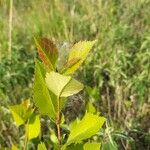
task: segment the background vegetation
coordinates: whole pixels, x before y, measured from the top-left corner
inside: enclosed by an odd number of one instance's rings
[[[8,108],[9,104],[16,104],[30,97],[32,90],[34,67],[34,59],[36,55],[35,44],[33,39],[33,35],[44,36],[51,38],[55,41],[60,49],[65,55],[68,47],[77,41],[86,39],[90,40],[97,39],[97,44],[80,70],[77,75],[84,84],[88,85],[83,97],[75,97],[83,103],[89,99],[93,101],[96,107],[107,119],[105,130],[103,136],[103,149],[109,149],[142,150],[146,150],[150,149],[150,127],[149,123],[150,117],[150,10],[150,0],[91,0],[31,0],[13,0],[12,17],[12,35],[11,54],[8,50],[9,32],[10,24],[9,20],[10,14],[10,0],[0,0],[0,149],[7,147],[11,147],[11,143],[17,143],[21,134],[20,130],[16,128]],[[74,101],[70,99],[70,104],[67,106],[73,109],[71,115],[77,114],[75,108],[72,108]],[[7,57],[11,55],[11,60]]]

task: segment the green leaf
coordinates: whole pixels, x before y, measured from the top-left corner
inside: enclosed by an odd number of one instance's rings
[[[72,144],[68,146],[65,150],[83,150],[83,144],[81,143],[82,144],[76,143],[78,144]]]
[[[114,140],[112,145],[112,142],[109,141],[103,144],[102,145],[102,150],[118,150],[117,145]]]
[[[10,109],[12,114],[17,126],[19,126],[25,123],[26,119],[25,121],[24,115],[25,117],[26,108],[22,105],[13,105],[15,106],[10,106]]]
[[[75,79],[71,79],[67,85],[66,85],[61,94],[61,97],[67,97],[77,93],[83,89],[83,84],[82,84],[76,80]]]
[[[69,124],[69,130],[72,130],[75,126],[76,128],[76,125],[81,121],[77,118]]]
[[[88,102],[86,108],[87,112],[94,113],[96,112],[96,109],[91,102]]]
[[[97,86],[94,87],[86,86],[86,92],[87,92],[89,96],[89,100],[93,103],[97,100],[99,100],[100,94],[99,96],[100,91],[99,93],[99,88],[95,87]]]
[[[100,148],[101,144],[99,143],[88,143],[90,142],[84,144],[84,150],[100,150]]]
[[[77,143],[92,136],[98,132],[104,123],[105,122],[105,118],[103,117],[99,117],[98,115],[94,115],[90,113],[86,113],[88,114],[85,114],[84,118],[74,127],[70,133],[69,137],[67,141],[67,145],[71,144],[72,143]]]
[[[81,90],[83,89],[83,85],[81,83],[74,79],[71,79],[71,76],[65,76],[58,73],[52,71],[52,72],[46,74],[46,80],[45,78],[48,87],[50,91],[51,91],[56,95],[60,97],[65,97],[70,96],[77,93]]]
[[[12,146],[11,150],[20,150],[16,147],[18,146],[15,146],[13,143]]]
[[[39,109],[39,110],[42,114],[46,114],[47,115],[51,118],[55,118],[56,116],[56,103],[55,99],[51,98],[50,93],[46,85],[45,80],[43,76],[43,74],[40,63],[37,61],[36,60],[35,69],[35,76],[33,88],[33,99],[35,103],[35,104]]]
[[[40,133],[40,120],[39,115],[36,115],[34,114],[30,117],[29,122],[27,128],[28,126],[28,139],[30,140],[37,137]]]
[[[31,115],[33,111],[33,110],[30,106],[30,102],[29,100],[25,100],[23,101],[22,102],[22,103],[18,105],[10,106],[10,110],[12,114],[17,126],[19,126],[23,124],[28,120]]]
[[[31,103],[30,104],[30,99],[25,99],[27,100],[23,100],[21,104],[27,109],[30,107]]]
[[[58,139],[55,133],[55,131],[51,130],[50,138],[53,143],[58,144]]]
[[[64,114],[62,114],[61,117],[60,123],[61,125],[64,124],[65,120]]]
[[[46,80],[45,78],[48,87],[50,91],[52,91],[55,95],[60,96],[61,93],[64,88],[71,79],[71,77],[69,76],[64,76],[60,74],[53,71],[50,71],[52,72],[46,74]]]
[[[58,57],[58,50],[56,46],[52,41],[47,38],[41,38],[40,40],[36,40],[35,38],[35,41],[37,46],[38,52],[40,58],[48,69],[48,71],[55,70],[56,64]]]
[[[97,41],[81,41],[77,43],[71,48],[69,56],[67,63],[64,67],[62,71],[63,74],[68,75],[73,74],[80,66],[86,58],[89,52],[95,43]]]
[[[44,143],[40,143],[39,145],[38,143],[38,150],[47,150],[45,144]]]
[[[61,97],[60,100],[60,109],[64,108],[65,104],[66,104],[67,98],[63,97]]]

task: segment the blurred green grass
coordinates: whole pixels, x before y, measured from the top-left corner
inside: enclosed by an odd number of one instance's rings
[[[82,78],[82,82],[92,87],[95,91],[91,90],[87,92],[88,97],[95,99],[97,108],[108,118],[108,124],[107,128],[111,128],[110,134],[112,138],[118,145],[119,149],[150,149],[149,125],[150,115],[150,10],[150,0],[144,0],[86,0],[82,1],[78,0],[14,0],[13,3],[12,40],[12,61],[7,65],[8,46],[8,30],[9,26],[8,22],[9,14],[9,0],[0,0],[0,52],[1,68],[0,72],[1,76],[1,99],[7,99],[7,103],[2,103],[7,109],[7,104],[12,102],[16,103],[15,98],[17,99],[26,98],[27,94],[21,95],[21,90],[25,93],[30,91],[32,80],[32,71],[27,74],[29,66],[33,67],[33,62],[35,55],[35,46],[33,38],[34,35],[45,36],[51,38],[58,43],[66,42],[70,44],[80,40],[90,40],[97,39],[98,41],[94,49],[90,54],[83,67],[79,70],[78,75]],[[10,79],[13,81],[12,73],[14,70],[19,72],[17,77],[21,78],[24,73],[28,83],[26,86],[23,82],[19,83],[18,80],[10,85],[8,84]],[[4,142],[2,129],[1,133],[0,145],[5,146],[10,146],[10,144]],[[104,142],[110,140],[108,135],[106,133],[104,137]],[[10,74],[9,78],[7,78],[8,83],[4,82],[6,79],[6,74]],[[13,69],[4,69],[6,65]],[[127,139],[121,137],[121,135],[125,135]],[[12,89],[12,84],[17,87]],[[16,89],[19,89],[17,93],[16,95]],[[17,66],[17,68],[15,64],[21,64]],[[22,64],[26,64],[23,68]],[[119,131],[120,135],[117,134]],[[20,87],[21,84],[23,88]]]

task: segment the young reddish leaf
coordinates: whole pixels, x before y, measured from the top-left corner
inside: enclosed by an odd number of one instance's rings
[[[37,46],[38,52],[40,58],[43,62],[48,70],[48,71],[55,70],[56,64],[58,57],[58,50],[56,46],[52,41],[47,38],[41,38],[40,40],[36,40],[35,38],[35,41]]]

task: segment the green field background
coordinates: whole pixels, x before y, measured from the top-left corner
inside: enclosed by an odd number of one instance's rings
[[[20,103],[22,100],[30,98],[32,92],[32,88],[34,68],[34,61],[37,54],[33,37],[36,36],[42,36],[50,38],[56,43],[63,55],[69,49],[71,45],[81,40],[97,40],[97,43],[82,66],[77,73],[77,77],[82,82],[92,88],[85,88],[86,99],[94,99],[96,108],[108,119],[104,129],[102,141],[104,150],[150,150],[150,60],[150,0],[13,0],[12,14],[10,14],[10,0],[0,0],[0,150],[6,149],[10,149],[12,143],[18,144],[22,139],[22,130],[18,129],[15,125],[9,110],[9,105]],[[10,25],[9,18],[12,15],[11,43],[9,43],[9,35]],[[9,44],[11,44],[11,51],[9,51]],[[34,147],[31,142],[31,150]],[[83,97],[82,101],[86,101]]]

